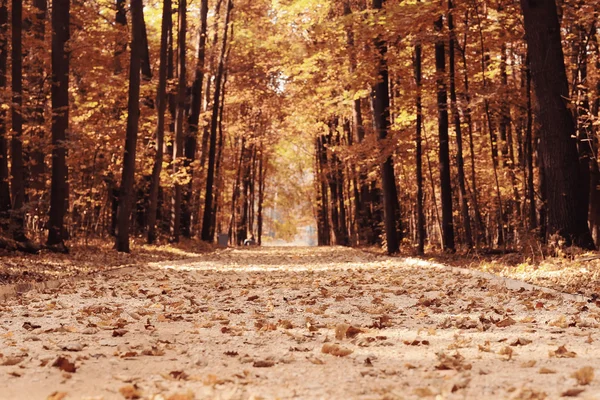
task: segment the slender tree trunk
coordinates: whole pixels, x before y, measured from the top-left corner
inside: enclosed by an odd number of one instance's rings
[[[0,228],[6,233],[9,222],[9,214],[11,207],[8,161],[8,152],[7,133],[6,129],[8,117],[6,110],[0,106]],[[8,34],[7,30],[8,22],[8,17],[7,0],[0,0],[0,91],[6,90],[7,82],[8,39]]]
[[[386,55],[387,53],[387,43],[380,37],[375,39],[375,46],[379,52],[379,57],[377,69],[380,80],[372,86],[371,97],[373,112],[373,121],[374,129],[378,136],[379,141],[383,142],[387,138],[390,127],[390,112],[389,79]],[[398,200],[393,161],[390,153],[381,166],[381,176],[383,192],[384,218],[385,223],[387,254],[395,254],[399,252],[400,242],[401,238],[398,231],[397,220],[397,208]],[[372,0],[372,8],[381,12],[384,0]]]
[[[556,5],[553,1],[545,1],[521,0],[525,24],[526,39],[530,57],[532,78],[540,110],[539,115],[542,132],[540,147],[545,177],[552,184],[547,184],[548,216],[548,233],[557,233],[565,239],[567,243],[588,249],[595,248],[587,223],[588,205],[588,198],[584,195],[581,169],[579,163],[575,135],[575,127],[573,118],[566,103],[569,94]]]
[[[422,47],[420,43],[415,46],[414,64],[416,85],[417,89],[416,104],[416,127],[415,148],[416,176],[417,192],[416,207],[417,219],[416,224],[417,246],[417,253],[420,255],[424,254],[424,248],[426,232],[425,225],[423,186],[422,155],[422,119],[423,115],[422,96]]]
[[[172,13],[172,7],[171,0],[163,0],[163,8],[161,34],[160,60],[159,71],[159,79],[157,95],[158,117],[156,132],[156,149],[155,160],[153,166],[151,183],[147,226],[148,224],[147,242],[152,245],[156,240],[157,236],[156,231],[156,224],[158,205],[158,199],[160,184],[160,178],[164,154],[164,142],[165,116],[167,104],[166,92],[167,86],[167,57],[168,37],[169,23]]]
[[[205,202],[201,237],[203,241],[212,242],[214,238],[210,234],[215,231],[212,225],[212,214],[214,197],[213,194],[213,189],[215,178],[215,163],[218,122],[219,109],[221,90],[221,82],[223,75],[224,68],[230,17],[233,6],[232,0],[227,0],[226,13],[220,57],[215,78],[215,90],[213,102],[213,108],[211,120],[209,153],[207,177],[206,181]]]
[[[31,116],[33,127],[33,131],[31,135],[33,139],[31,155],[32,166],[31,167],[31,186],[37,191],[36,196],[39,199],[45,188],[45,175],[46,171],[45,166],[44,137],[44,106],[46,93],[44,91],[45,71],[41,54],[46,49],[44,41],[46,28],[47,0],[34,0],[33,4],[35,11],[33,26],[35,44],[32,50],[35,54],[33,56],[30,81],[31,86],[30,90],[31,96],[35,101],[31,110]]]
[[[183,190],[183,184],[181,181],[186,175],[183,162],[184,130],[185,100],[186,94],[186,43],[187,19],[187,4],[186,0],[179,0],[179,8],[178,57],[178,81],[177,102],[175,124],[175,137],[173,143],[173,173],[175,177],[175,192],[173,200],[171,235],[171,240],[178,243],[181,230],[181,214]]]
[[[142,27],[143,13],[143,0],[131,0],[132,30],[131,56],[129,78],[128,112],[126,138],[125,143],[122,176],[119,199],[117,235],[115,248],[120,252],[129,252],[129,231],[130,219],[134,190],[136,149],[138,129],[139,113],[140,75],[143,39],[142,41],[143,31]]]
[[[465,235],[465,243],[468,249],[473,248],[473,243],[469,210],[467,199],[465,180],[462,132],[461,123],[457,100],[455,76],[455,56],[456,34],[454,26],[453,14],[454,10],[452,0],[448,0],[448,6],[449,12],[447,16],[449,33],[449,71],[450,91],[451,107],[456,137],[457,155],[457,175],[459,190],[459,199],[461,210],[462,222]]]
[[[529,230],[532,231],[537,229],[536,200],[535,196],[534,175],[533,144],[533,115],[531,89],[531,73],[529,67],[529,60],[527,56],[526,61],[526,81],[525,85],[526,91],[526,106],[527,110],[525,140],[525,156],[527,175],[528,220]]]
[[[263,222],[263,209],[265,188],[266,168],[264,148],[261,142],[259,153],[258,178],[258,199],[257,222],[257,242],[260,247],[262,244]]]
[[[204,70],[206,47],[207,19],[208,11],[208,0],[202,0],[200,11],[200,31],[198,37],[197,60],[192,87],[190,113],[188,117],[188,132],[185,138],[185,148],[184,150],[185,160],[184,164],[190,176],[189,182],[184,189],[182,209],[182,222],[181,226],[183,236],[189,238],[192,234],[192,194],[193,172],[191,169],[192,164],[196,157],[197,145],[197,139],[199,128],[199,119],[202,107]]]
[[[12,103],[11,107],[12,119],[11,162],[12,216],[12,231],[13,239],[22,242],[27,240],[24,230],[24,215],[25,191],[23,149],[22,137],[23,135],[22,94],[23,90],[22,83],[23,76],[22,67],[22,0],[13,0],[11,13],[12,31]]]
[[[440,37],[435,44],[435,51],[437,94],[438,118],[439,150],[440,183],[441,193],[442,215],[443,249],[450,251],[455,251],[454,234],[454,229],[452,211],[452,193],[450,168],[448,122],[447,95],[446,83],[445,54],[445,42]],[[443,18],[441,15],[435,22],[435,30],[440,34],[443,29]]]
[[[67,190],[67,175],[66,154],[67,138],[66,134],[69,124],[69,54],[65,48],[70,37],[70,0],[54,0],[52,11],[52,88],[51,92],[52,104],[52,164],[51,193],[49,227],[49,232],[47,244],[61,251],[67,251],[64,242],[64,218],[66,210]]]

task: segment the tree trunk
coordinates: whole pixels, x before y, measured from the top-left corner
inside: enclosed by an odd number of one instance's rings
[[[443,250],[455,251],[453,218],[452,215],[452,194],[450,168],[448,122],[447,98],[445,62],[445,44],[443,39],[438,39],[435,44],[435,53],[437,92],[438,120],[439,148],[440,185],[441,193],[443,245]],[[434,24],[436,32],[441,33],[443,28],[443,18],[441,15]]]
[[[456,137],[457,155],[457,175],[459,190],[459,199],[461,210],[462,222],[465,235],[465,243],[468,249],[473,248],[473,243],[469,210],[467,199],[465,180],[462,132],[461,123],[457,100],[455,76],[455,56],[456,36],[453,19],[453,14],[454,10],[452,0],[448,0],[448,7],[449,11],[448,15],[449,43],[449,70],[450,92],[451,106],[454,123]]]
[[[7,125],[7,112],[2,106],[0,109],[0,228],[6,233],[8,227],[11,204],[9,180],[8,157],[8,148],[6,127]],[[8,36],[7,28],[8,24],[8,17],[7,0],[0,0],[0,91],[5,91],[7,84]]]
[[[140,75],[141,62],[143,39],[142,41],[143,31],[142,27],[143,15],[143,4],[142,0],[131,0],[132,30],[131,56],[129,78],[128,109],[127,127],[124,153],[122,177],[120,189],[118,216],[118,228],[115,248],[120,252],[129,252],[129,229],[134,187],[136,150],[139,115]]]
[[[201,237],[203,241],[212,242],[214,238],[210,233],[215,231],[212,225],[212,214],[214,197],[213,194],[213,189],[215,178],[215,163],[218,120],[221,90],[221,82],[223,75],[227,44],[227,39],[230,17],[233,6],[232,0],[227,0],[226,13],[220,57],[215,78],[215,91],[213,101],[213,106],[210,131],[210,139],[207,176],[206,183],[205,202]]]
[[[569,94],[556,5],[554,1],[520,0],[524,17],[526,37],[530,57],[532,78],[540,110],[539,118],[542,129],[540,148],[545,177],[549,183],[546,188],[548,205],[548,231],[552,234],[557,233],[565,239],[567,245],[572,244],[588,249],[595,248],[587,222],[588,200],[583,191],[584,184],[578,158],[574,121],[566,102]]]
[[[32,49],[33,53],[30,82],[31,86],[30,91],[30,96],[35,100],[31,110],[30,110],[33,128],[32,136],[34,143],[31,143],[32,150],[30,155],[32,163],[31,170],[31,187],[37,191],[36,196],[39,200],[45,188],[45,176],[44,127],[45,122],[44,115],[44,106],[46,99],[46,93],[44,92],[45,72],[42,55],[46,49],[44,41],[46,28],[45,28],[47,9],[47,0],[34,0],[33,4],[35,11],[33,26],[35,44]]]
[[[420,255],[424,254],[424,246],[426,233],[425,226],[425,218],[423,204],[423,182],[422,159],[422,118],[423,114],[422,99],[422,47],[420,43],[415,46],[414,62],[415,80],[417,89],[416,104],[416,126],[415,149],[416,175],[417,192],[416,207],[417,219],[416,224],[417,246],[417,253]]]
[[[69,59],[70,55],[65,48],[70,37],[70,0],[54,0],[52,11],[52,88],[51,92],[52,104],[52,162],[51,195],[49,226],[48,245],[60,250],[66,251],[64,244],[64,218],[66,210],[67,190],[67,176],[66,153],[67,139],[66,134],[69,124]]]
[[[173,168],[172,172],[175,178],[175,191],[173,200],[173,204],[171,226],[171,240],[178,243],[181,230],[181,215],[183,188],[182,180],[186,175],[183,159],[184,135],[184,123],[186,92],[186,42],[187,20],[187,0],[179,0],[179,9],[178,13],[179,17],[178,48],[178,81],[177,102],[175,122],[175,137],[173,143]]]
[[[526,81],[525,85],[526,95],[526,103],[527,113],[526,120],[525,143],[524,149],[525,155],[525,161],[527,173],[527,177],[528,221],[529,230],[533,231],[538,228],[536,212],[536,204],[534,180],[533,140],[533,114],[531,92],[531,75],[529,67],[529,57],[526,57],[526,67],[525,76]]]
[[[192,234],[192,182],[193,184],[191,166],[196,156],[199,117],[201,112],[202,102],[202,95],[206,46],[207,19],[208,9],[208,0],[202,0],[200,11],[200,31],[198,37],[197,62],[192,87],[190,113],[188,119],[188,132],[185,138],[184,152],[185,158],[184,166],[188,169],[190,176],[190,181],[184,189],[182,209],[181,227],[183,236],[189,238]]]
[[[164,143],[165,115],[167,104],[166,94],[167,82],[167,59],[168,33],[172,10],[171,0],[163,0],[163,8],[161,34],[160,60],[159,71],[159,80],[157,94],[158,118],[156,133],[156,151],[152,174],[147,225],[148,229],[147,240],[149,244],[153,244],[156,240],[157,236],[156,231],[156,225],[160,179],[164,154]]]
[[[386,55],[387,53],[387,43],[381,37],[375,38],[375,46],[378,50],[379,56],[377,71],[380,78],[378,82],[372,86],[371,95],[371,99],[373,111],[373,121],[374,129],[378,136],[379,141],[383,142],[387,137],[390,127],[390,112],[389,79]],[[397,206],[398,202],[393,161],[390,153],[381,166],[381,174],[383,193],[383,200],[387,250],[387,254],[394,254],[399,252],[400,240],[396,218],[397,218]],[[373,0],[372,4],[372,8],[381,12],[384,0]]]
[[[24,214],[25,190],[23,150],[22,138],[23,134],[22,97],[22,81],[23,77],[22,68],[22,0],[12,0],[12,7],[11,17],[12,27],[12,102],[11,106],[12,120],[11,161],[12,216],[11,227],[13,239],[17,241],[23,242],[27,240],[24,230]]]

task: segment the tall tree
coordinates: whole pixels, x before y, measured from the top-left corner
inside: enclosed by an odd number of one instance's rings
[[[52,104],[52,167],[49,230],[47,244],[60,251],[67,251],[64,244],[65,236],[64,219],[66,211],[67,191],[67,167],[66,163],[67,143],[67,131],[69,124],[69,61],[70,53],[65,49],[70,38],[70,0],[54,0],[52,10],[52,88],[51,92]]]
[[[197,138],[199,130],[199,119],[201,111],[203,94],[202,94],[204,75],[204,69],[206,50],[207,17],[208,13],[208,0],[202,0],[200,10],[200,31],[198,35],[197,55],[196,65],[192,87],[190,112],[188,118],[188,132],[185,138],[184,151],[185,160],[184,164],[189,170],[196,156],[197,146]],[[191,237],[192,213],[192,179],[191,179],[184,189],[182,209],[182,235],[186,237]],[[194,172],[190,170],[190,175]]]
[[[375,40],[375,46],[379,54],[377,64],[378,82],[372,86],[371,94],[371,98],[373,113],[373,125],[380,141],[383,142],[387,138],[390,127],[390,115],[389,76],[387,62],[387,42],[382,38],[378,36]],[[398,200],[392,154],[385,155],[385,160],[381,166],[381,176],[383,192],[384,218],[385,224],[386,244],[388,254],[394,254],[399,252],[400,240],[400,236],[397,224],[397,218],[398,212],[397,208]],[[384,0],[373,0],[372,5],[372,9],[380,11],[383,7]]]
[[[417,191],[416,211],[417,215],[416,227],[417,241],[417,253],[421,255],[424,253],[425,235],[426,235],[425,224],[423,188],[422,153],[422,120],[423,116],[422,93],[422,44],[416,43],[414,51],[414,60],[415,80],[417,89],[416,102],[416,125],[415,148],[416,177]]]
[[[583,190],[584,186],[578,158],[574,119],[565,100],[569,98],[568,85],[561,41],[561,33],[556,4],[553,0],[521,0],[521,6],[524,17],[526,38],[530,59],[530,68],[539,110],[538,115],[541,127],[540,149],[543,172],[548,183],[546,187],[548,220],[548,231],[553,234],[557,233],[564,238],[567,244],[573,244],[590,250],[595,247],[587,223],[588,199]]]
[[[159,65],[159,80],[157,94],[157,102],[158,116],[156,132],[156,150],[152,173],[147,224],[148,228],[147,237],[148,244],[153,244],[156,240],[156,224],[158,205],[158,198],[164,151],[165,114],[167,105],[167,58],[168,36],[169,27],[171,19],[171,13],[172,5],[171,0],[163,0],[163,7],[161,33],[161,41]]]
[[[179,8],[178,12],[179,18],[178,47],[178,84],[176,106],[175,129],[175,137],[173,143],[173,173],[175,177],[175,192],[173,200],[171,235],[173,241],[178,242],[181,231],[181,209],[183,190],[182,178],[185,174],[183,159],[184,135],[184,117],[186,109],[186,81],[187,77],[186,62],[186,43],[187,21],[187,0],[179,0]]]
[[[24,230],[24,216],[25,190],[23,150],[23,116],[22,112],[23,98],[23,87],[22,83],[23,75],[22,61],[22,0],[13,0],[11,13],[12,31],[12,101],[11,109],[12,113],[11,165],[12,215],[12,230],[13,238],[18,241],[27,241]]]
[[[131,0],[130,4],[131,8],[132,34],[129,79],[128,108],[127,126],[124,153],[118,212],[117,233],[115,247],[119,252],[130,252],[129,233],[130,217],[134,192],[134,186],[136,151],[139,115],[140,74],[143,40],[143,0]]]
[[[454,228],[452,210],[452,196],[449,149],[449,135],[448,131],[449,125],[447,101],[445,47],[445,43],[441,35],[443,28],[443,18],[441,15],[435,22],[434,26],[436,31],[439,35],[435,43],[435,57],[436,73],[437,95],[438,119],[439,151],[439,161],[441,194],[442,216],[442,224],[443,246],[444,250],[455,251]]]
[[[212,214],[213,210],[215,173],[217,137],[220,103],[220,98],[222,89],[221,80],[222,82],[225,65],[227,41],[231,12],[233,7],[233,0],[227,0],[225,22],[224,20],[223,36],[217,70],[215,77],[215,89],[213,99],[213,106],[211,119],[209,145],[208,166],[206,182],[205,201],[202,227],[201,240],[208,242],[212,242],[214,238],[211,232],[214,233],[213,221]]]
[[[31,136],[36,143],[31,144],[32,149],[30,158],[32,162],[31,171],[31,185],[35,189],[41,192],[36,194],[40,196],[45,187],[45,170],[44,131],[44,106],[46,94],[44,90],[45,76],[45,70],[43,62],[43,53],[45,49],[45,39],[47,4],[47,0],[34,0],[33,3],[35,14],[33,20],[33,28],[35,44],[31,50],[32,56],[31,76],[29,80],[30,87],[29,92],[34,101],[30,111],[33,132]]]
[[[465,243],[469,249],[473,246],[471,227],[465,180],[462,133],[461,122],[458,106],[456,90],[455,54],[456,44],[456,34],[454,26],[454,8],[452,0],[448,0],[448,15],[447,19],[449,34],[449,45],[448,49],[449,59],[449,76],[450,90],[451,108],[456,138],[456,149],[457,177],[459,189],[459,198]]]
[[[9,214],[11,207],[11,200],[10,195],[7,140],[6,136],[7,132],[7,113],[4,108],[0,108],[0,228],[7,231],[8,225]],[[6,90],[7,83],[8,38],[7,30],[8,22],[8,17],[7,0],[0,0],[0,90]]]

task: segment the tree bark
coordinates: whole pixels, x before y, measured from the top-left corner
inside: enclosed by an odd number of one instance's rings
[[[186,42],[187,20],[187,0],[179,0],[179,8],[178,12],[179,18],[178,47],[178,80],[177,101],[175,123],[175,137],[173,143],[173,155],[172,172],[175,178],[175,191],[173,201],[171,228],[171,240],[178,243],[181,230],[181,216],[183,189],[183,184],[181,181],[186,174],[184,167],[183,153],[184,141],[184,123],[186,92]]]
[[[9,180],[7,130],[6,132],[7,120],[7,113],[4,108],[0,108],[0,227],[5,233],[8,229],[9,219],[9,213],[11,208],[11,204]],[[7,28],[8,24],[8,17],[7,0],[0,0],[0,90],[5,91],[7,84],[8,36]]]
[[[12,31],[12,102],[11,106],[12,120],[11,161],[12,216],[11,221],[11,227],[13,239],[17,241],[23,242],[27,240],[24,230],[24,225],[25,181],[24,177],[25,173],[23,155],[23,145],[22,138],[23,134],[22,97],[23,90],[22,81],[23,77],[22,64],[23,59],[22,54],[22,0],[13,0],[11,13]]]
[[[233,6],[232,0],[227,0],[226,13],[221,51],[215,79],[215,91],[213,101],[213,107],[211,120],[209,152],[207,177],[206,181],[205,202],[201,237],[203,241],[212,242],[214,238],[210,233],[215,231],[212,225],[212,214],[214,197],[213,194],[213,189],[215,178],[215,163],[218,120],[221,90],[221,82],[225,65],[226,48],[230,17]]]
[[[377,68],[379,79],[377,83],[372,86],[371,95],[371,99],[373,111],[373,121],[374,129],[378,136],[379,141],[384,142],[390,129],[390,113],[389,78],[386,55],[387,53],[387,43],[381,37],[375,38],[375,47],[377,48],[379,58]],[[401,238],[398,229],[397,222],[397,208],[398,200],[392,156],[390,153],[381,166],[381,175],[383,194],[384,217],[385,225],[387,252],[389,254],[395,254],[399,252],[400,242]],[[381,12],[384,0],[373,0],[372,4],[372,8]]]
[[[49,232],[47,244],[57,249],[66,249],[64,242],[64,218],[66,210],[67,192],[67,167],[66,162],[67,132],[69,124],[69,61],[70,55],[65,48],[70,37],[70,0],[54,0],[52,11],[52,88],[51,92],[52,104],[52,162],[51,195],[49,226]]]
[[[595,248],[587,223],[588,199],[583,192],[584,184],[578,158],[575,127],[572,115],[566,102],[569,94],[556,5],[554,1],[520,0],[524,17],[526,37],[530,57],[532,78],[539,107],[539,118],[542,129],[540,147],[545,177],[549,183],[546,188],[548,207],[548,231],[552,234],[557,233],[565,239],[567,245],[573,244],[586,249]]]
[[[454,234],[454,229],[452,211],[452,193],[450,168],[448,122],[447,95],[446,83],[445,54],[445,44],[441,37],[435,42],[435,53],[437,93],[438,121],[439,150],[440,186],[441,192],[443,249],[449,251],[455,251]],[[441,33],[443,28],[443,18],[441,15],[434,24],[436,32]]]
[[[156,132],[156,152],[153,166],[150,193],[148,216],[147,224],[148,226],[147,240],[149,244],[153,244],[156,240],[157,236],[156,231],[156,224],[158,205],[158,199],[160,183],[160,178],[164,154],[164,142],[165,116],[167,104],[167,59],[168,33],[172,11],[172,7],[171,0],[163,0],[163,8],[161,32],[160,62],[159,69],[159,78],[157,98],[158,118]]]
[[[424,248],[426,232],[425,227],[423,188],[422,153],[422,118],[423,114],[422,97],[422,47],[420,43],[415,46],[414,60],[415,80],[417,89],[416,102],[416,125],[415,148],[416,178],[417,189],[416,210],[417,218],[416,225],[417,247],[417,253],[420,255],[424,254]]]
[[[204,70],[206,47],[207,20],[208,10],[208,0],[202,0],[200,11],[200,31],[198,37],[197,62],[192,87],[190,113],[188,117],[188,132],[185,138],[184,151],[185,158],[184,165],[188,169],[190,176],[190,181],[184,189],[183,197],[181,229],[184,237],[191,237],[192,233],[192,178],[193,173],[191,166],[196,157],[197,143],[197,138],[199,130],[199,119],[202,105]]]
[[[139,115],[140,76],[143,36],[142,22],[143,20],[143,0],[131,0],[132,30],[131,56],[129,76],[128,111],[127,126],[119,201],[118,214],[118,228],[115,247],[120,252],[130,252],[129,239],[129,235],[130,217],[132,205],[134,188],[135,168],[136,151]]]

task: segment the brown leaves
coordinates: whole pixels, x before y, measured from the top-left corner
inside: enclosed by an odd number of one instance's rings
[[[363,332],[363,330],[359,328],[357,328],[351,325],[347,324],[343,323],[345,324],[340,324],[336,326],[335,331],[335,336],[337,340],[342,340],[346,338],[353,338],[357,336],[358,334]]]
[[[77,368],[73,362],[72,362],[67,358],[60,356],[53,362],[52,367],[58,368],[63,371],[69,373],[75,373],[77,369]]]
[[[119,392],[125,399],[132,400],[139,399],[142,397],[142,393],[136,385],[127,385],[120,388],[119,387]]]
[[[573,373],[571,376],[576,379],[579,385],[587,385],[591,383],[593,381],[594,377],[594,370],[591,366],[586,366],[582,368]]]
[[[574,358],[578,355],[574,352],[570,351],[567,350],[565,345],[561,345],[557,350],[553,351],[549,351],[549,357],[564,358]]]
[[[258,360],[260,361],[256,361],[253,363],[253,367],[260,368],[266,368],[273,367],[275,364],[275,362],[271,360]]]
[[[511,342],[510,346],[525,346],[533,342],[532,341],[532,340],[524,338],[518,337],[515,341]]]
[[[67,395],[67,393],[65,392],[61,392],[55,391],[47,397],[47,400],[63,400]]]
[[[439,364],[435,366],[436,369],[441,370],[454,370],[459,371],[472,369],[472,365],[466,362],[464,357],[458,352],[457,352],[452,355],[448,355],[442,352],[437,354]]]
[[[517,322],[515,320],[510,317],[508,317],[496,323],[495,325],[500,328],[508,327],[513,325]]]
[[[334,344],[325,343],[322,347],[321,352],[325,354],[329,354],[338,357],[344,357],[349,355],[353,353],[353,350]]]

